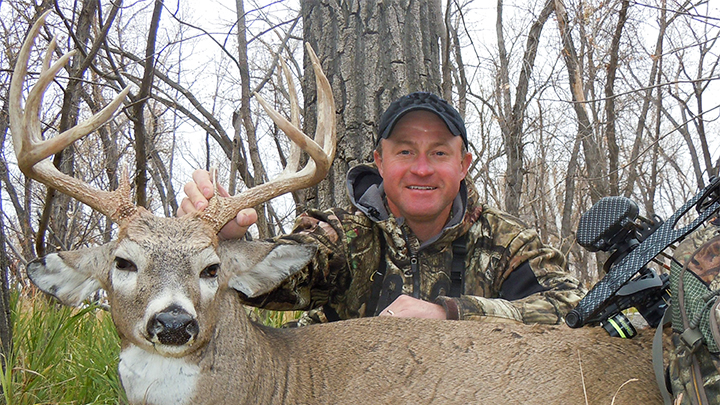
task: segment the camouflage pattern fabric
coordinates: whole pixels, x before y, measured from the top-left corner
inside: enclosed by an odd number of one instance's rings
[[[675,299],[675,305],[672,305],[672,321],[674,332],[683,333],[685,329],[681,314],[681,309],[678,301],[680,297],[678,289],[681,273],[683,276],[684,310],[689,321],[696,317],[700,320],[698,327],[703,336],[704,343],[712,353],[719,353],[720,349],[712,336],[710,321],[710,300],[714,298],[709,292],[720,290],[720,231],[720,227],[712,224],[708,227],[703,227],[694,232],[679,244],[674,254],[675,261],[671,267],[671,294]],[[684,265],[686,270],[682,271]]]
[[[328,321],[323,306],[329,306],[342,320],[375,315],[367,306],[371,299],[372,285],[381,260],[385,261],[386,273],[377,308],[385,308],[401,293],[444,305],[450,319],[557,324],[561,322],[565,313],[574,307],[586,292],[577,280],[567,273],[565,259],[559,251],[543,244],[537,234],[518,219],[478,202],[477,193],[473,186],[467,186],[467,198],[464,215],[455,226],[446,227],[438,237],[422,245],[403,221],[389,214],[382,220],[371,219],[360,209],[348,210],[308,211],[298,217],[292,233],[276,238],[285,243],[313,243],[319,246],[316,256],[308,266],[268,294],[245,301],[250,305],[277,310],[310,310],[297,324],[304,324]],[[528,265],[542,290],[512,301],[499,298],[503,283],[515,269]],[[467,254],[465,260],[464,291],[460,297],[447,297],[450,286],[450,270],[453,252],[452,243],[461,234],[467,234]],[[380,257],[381,236],[386,242],[386,256]]]
[[[695,352],[695,356],[681,340],[679,334],[674,333],[672,337],[672,348],[669,354],[669,378],[673,395],[675,399],[674,405],[720,404],[720,360],[717,355],[710,353],[705,345],[701,345]],[[700,383],[702,383],[708,402],[702,402],[698,401]],[[693,373],[693,362],[697,360],[699,373]]]
[[[671,289],[673,300],[671,307],[673,330],[671,350],[665,352],[669,362],[668,376],[676,404],[698,404],[703,403],[720,404],[720,361],[718,345],[712,335],[712,327],[710,323],[710,316],[713,311],[708,305],[708,300],[715,300],[710,291],[717,291],[720,286],[720,224],[716,218],[707,226],[698,229],[682,241],[675,250],[674,257],[677,261],[671,268]],[[683,287],[686,316],[689,321],[699,315],[698,329],[703,336],[702,343],[693,351],[680,337],[685,328],[678,302],[678,292],[680,275],[682,266],[688,267],[683,274]],[[704,394],[707,398],[707,402],[702,400]]]

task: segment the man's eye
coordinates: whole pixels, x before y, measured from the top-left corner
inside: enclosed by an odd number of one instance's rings
[[[217,274],[219,270],[219,264],[214,264],[204,268],[200,274],[201,279],[202,278],[213,278],[217,277]]]
[[[117,269],[125,271],[133,272],[137,272],[137,268],[135,264],[131,261],[119,257],[115,257],[115,265]]]

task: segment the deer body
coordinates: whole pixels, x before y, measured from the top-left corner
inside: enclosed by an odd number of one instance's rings
[[[222,342],[229,337],[217,335],[198,362],[201,371],[196,388],[200,394],[188,397],[187,404],[353,404],[368,400],[378,404],[410,404],[425,403],[448,404],[490,403],[499,404],[584,404],[583,383],[591,404],[610,404],[615,397],[615,404],[661,404],[650,362],[650,342],[646,334],[631,342],[609,338],[604,331],[593,329],[572,330],[563,326],[555,327],[382,318],[347,321],[298,329],[268,329],[239,322],[229,322],[230,333],[237,333],[237,326],[249,328],[243,339],[248,343],[240,352],[226,349]],[[638,378],[620,389],[623,383]]]
[[[598,328],[571,329],[560,326],[389,318],[368,318],[290,329],[274,329],[252,323],[246,316],[241,295],[255,296],[273,288],[310,261],[316,248],[302,245],[282,245],[266,242],[229,241],[218,243],[199,221],[184,218],[170,219],[143,214],[123,228],[121,239],[99,247],[52,254],[29,265],[28,274],[36,285],[68,304],[75,304],[99,286],[107,290],[113,318],[122,342],[119,373],[131,404],[295,404],[356,403],[370,398],[374,403],[504,403],[543,404],[584,403],[584,388],[592,404],[610,404],[619,389],[615,403],[658,403],[660,399],[651,365],[650,338],[646,334],[632,340],[614,339]],[[180,314],[163,327],[157,327],[155,319],[171,313]],[[214,277],[202,276],[207,268],[218,269]]]
[[[240,352],[223,350],[218,346],[216,352],[227,355],[216,359],[230,365],[228,370],[202,367],[209,372],[200,378],[198,387],[204,394],[189,403],[260,404],[356,404],[365,401],[380,404],[469,404],[473,403],[504,404],[585,404],[583,388],[587,390],[590,404],[610,404],[615,397],[615,404],[661,404],[650,362],[650,340],[647,336],[631,341],[609,338],[605,331],[587,328],[576,331],[563,326],[556,327],[390,318],[373,318],[344,321],[336,324],[315,325],[299,329],[266,329],[252,324],[244,339],[248,345]],[[621,389],[622,384],[634,378],[638,378]],[[223,338],[217,335],[219,346]]]

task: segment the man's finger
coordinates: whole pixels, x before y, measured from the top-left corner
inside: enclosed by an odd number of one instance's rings
[[[213,183],[210,176],[210,172],[203,170],[195,170],[192,175],[194,183],[201,194],[206,200],[211,198],[214,194],[214,190]],[[194,198],[190,195],[187,196],[192,199]],[[192,183],[189,183],[185,185],[187,189],[187,186]],[[192,201],[195,203],[198,201],[194,200]]]
[[[209,197],[205,197],[204,193],[202,192],[197,183],[193,182],[187,182],[184,187],[184,191],[187,197],[182,202],[185,213],[188,213],[204,209],[207,205]]]
[[[186,197],[182,199],[182,200],[176,214],[177,217],[180,217],[190,213],[196,211],[196,210],[193,204],[190,200],[190,199]]]
[[[237,216],[222,228],[218,235],[219,235],[220,239],[238,239],[244,236],[249,226],[253,225],[257,220],[257,212],[252,208],[248,208],[240,211]]]

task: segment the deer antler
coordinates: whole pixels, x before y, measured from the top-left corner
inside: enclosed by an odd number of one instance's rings
[[[216,195],[211,199],[207,208],[198,214],[203,220],[211,224],[217,232],[242,209],[252,207],[283,194],[316,185],[327,175],[334,157],[336,142],[336,133],[334,99],[329,82],[322,70],[319,60],[310,46],[306,43],[306,48],[311,60],[316,78],[317,96],[317,123],[314,141],[297,127],[298,123],[296,111],[292,114],[294,123],[289,122],[268,104],[259,94],[254,94],[266,112],[276,124],[293,142],[292,148],[299,148],[308,153],[311,159],[300,171],[297,167],[299,159],[291,158],[285,170],[275,178],[268,182],[257,186],[232,197],[224,197]],[[292,110],[297,111],[297,97],[292,89],[292,80],[286,70],[286,75],[291,96]],[[300,156],[295,151],[291,155]]]
[[[31,29],[20,51],[11,82],[9,110],[11,131],[19,168],[27,176],[74,198],[86,204],[95,210],[109,216],[114,222],[123,223],[137,212],[137,208],[130,198],[130,186],[126,172],[121,177],[120,186],[113,192],[99,190],[82,181],[62,173],[47,158],[61,151],[75,141],[92,132],[109,120],[122,103],[129,91],[128,86],[111,101],[105,108],[76,126],[52,138],[43,140],[40,124],[39,113],[43,95],[59,70],[66,64],[75,51],[66,53],[50,67],[50,61],[56,45],[56,38],[52,40],[44,57],[41,74],[37,82],[29,92],[24,111],[22,107],[22,97],[23,85],[27,73],[30,51],[49,12],[41,16]]]

